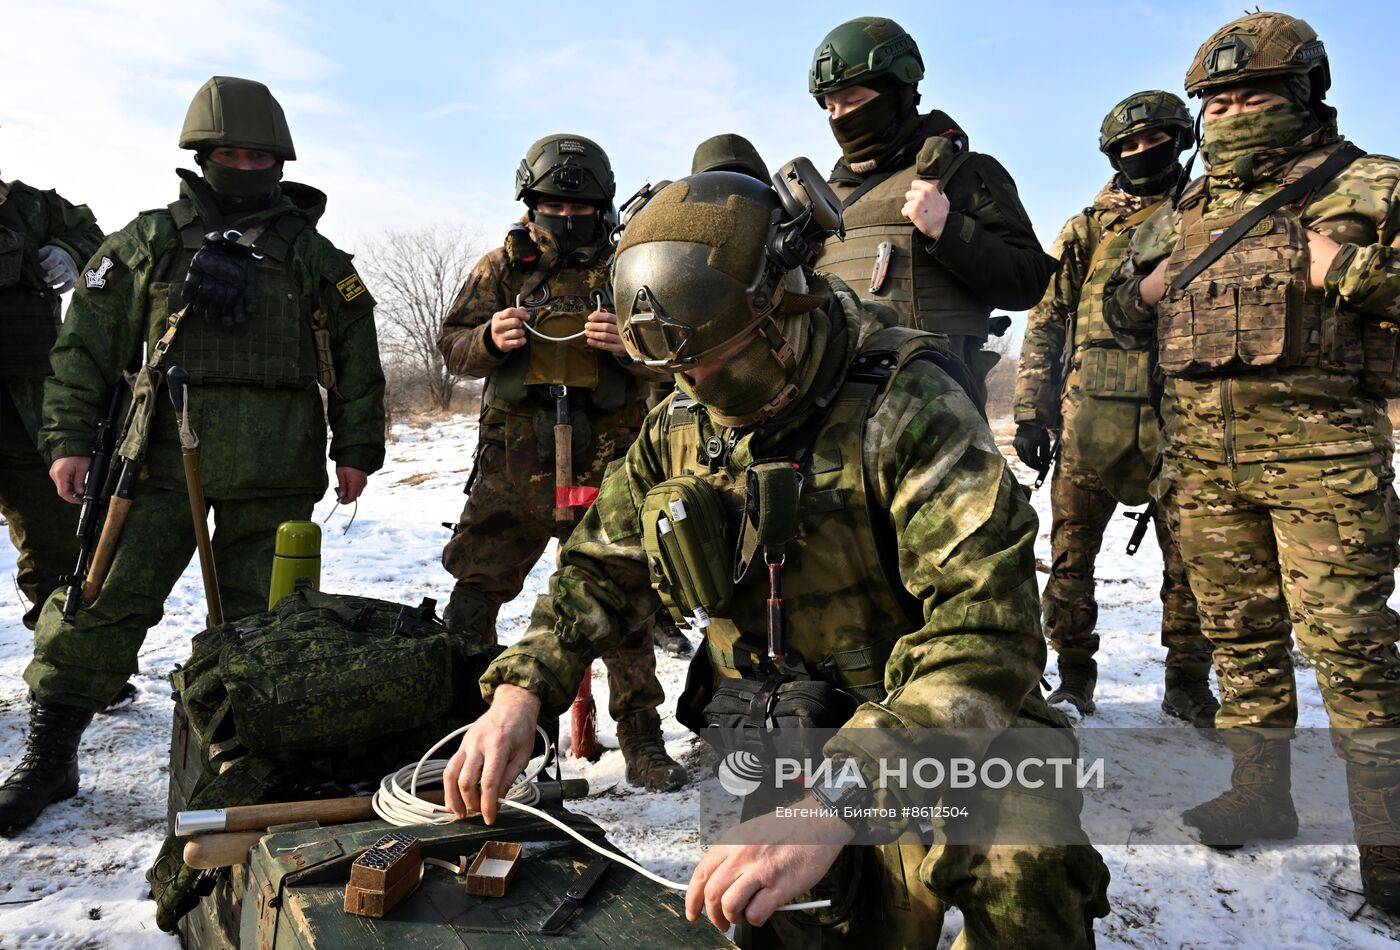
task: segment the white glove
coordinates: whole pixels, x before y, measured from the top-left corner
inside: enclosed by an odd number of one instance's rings
[[[78,276],[78,267],[72,256],[65,250],[54,245],[45,245],[38,250],[38,259],[43,269],[45,282],[60,293],[73,289]]]

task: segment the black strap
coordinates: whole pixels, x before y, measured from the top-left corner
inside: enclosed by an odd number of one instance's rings
[[[841,206],[843,211],[853,205],[858,199],[889,178],[902,168],[892,168],[872,175],[868,177],[842,201]]]
[[[1196,258],[1172,281],[1171,290],[1179,292],[1216,261],[1261,220],[1283,206],[1293,203],[1321,185],[1331,180],[1353,162],[1367,153],[1353,143],[1345,143],[1320,165],[1297,180],[1270,196],[1241,218]]]

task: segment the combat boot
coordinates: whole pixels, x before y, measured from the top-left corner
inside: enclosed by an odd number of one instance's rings
[[[1348,790],[1360,860],[1360,868],[1363,891],[1366,901],[1375,908],[1394,914],[1400,914],[1400,766],[1369,766],[1347,762]]]
[[[1253,734],[1227,730],[1223,737],[1234,758],[1230,789],[1213,799],[1186,811],[1182,821],[1199,830],[1201,842],[1213,848],[1231,850],[1258,839],[1288,840],[1298,835],[1298,819],[1291,796],[1291,745],[1288,739],[1265,739]]]
[[[692,644],[686,635],[670,619],[658,619],[653,626],[653,645],[668,653],[679,656],[690,656],[693,652]]]
[[[1092,714],[1096,708],[1093,698],[1097,677],[1097,665],[1092,652],[1081,648],[1066,647],[1058,652],[1058,661],[1060,684],[1047,698],[1047,702],[1052,705],[1068,702],[1084,716]]]
[[[689,779],[686,770],[668,755],[665,749],[658,714],[653,710],[642,710],[617,721],[617,735],[626,766],[626,779],[628,783],[652,791],[669,791],[681,787]]]
[[[1164,696],[1161,708],[1164,713],[1187,722],[1199,729],[1212,729],[1220,705],[1210,688],[1209,682],[1210,662],[1172,665],[1166,667]]]
[[[476,587],[460,582],[454,586],[448,603],[443,612],[443,623],[450,632],[465,639],[472,648],[487,649],[497,644],[496,623],[500,605]]]
[[[29,732],[23,756],[13,772],[0,788],[0,833],[8,833],[30,825],[48,805],[74,796],[78,789],[78,773],[77,750],[84,731],[93,718],[93,712],[79,707],[31,700]]]

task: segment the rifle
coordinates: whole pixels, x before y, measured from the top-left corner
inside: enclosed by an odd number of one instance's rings
[[[1044,483],[1049,474],[1053,469],[1059,457],[1062,438],[1057,438],[1052,448],[1048,459],[1045,468],[1039,471],[1038,476],[1032,487],[1032,491],[1038,490]]]
[[[104,503],[104,492],[115,444],[117,417],[121,405],[122,389],[120,384],[113,389],[107,410],[97,427],[88,470],[84,483],[82,500],[76,533],[79,540],[78,558],[73,572],[62,579],[67,586],[61,621],[71,625],[82,602],[83,592],[99,529],[102,522],[101,514]]]
[[[189,311],[187,306],[168,317],[166,330],[151,350],[146,363],[128,378],[132,393],[132,401],[127,413],[120,445],[116,454],[121,466],[115,487],[109,499],[107,515],[82,588],[83,600],[89,602],[95,598],[107,575],[132,505],[134,487],[144,460],[155,410],[156,398],[163,377],[161,367],[181,322]]]
[[[1125,512],[1125,516],[1136,523],[1127,545],[1126,552],[1129,556],[1135,555],[1140,547],[1148,527],[1155,515],[1156,501],[1150,501],[1145,509],[1140,512],[1131,511]]]

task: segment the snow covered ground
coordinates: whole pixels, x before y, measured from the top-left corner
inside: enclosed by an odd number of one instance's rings
[[[156,930],[143,876],[163,832],[170,709],[167,672],[187,655],[188,638],[200,628],[203,604],[197,565],[191,564],[167,605],[165,620],[150,633],[140,657],[139,701],[116,715],[98,717],[84,741],[82,790],[76,798],[49,809],[36,825],[16,838],[0,839],[0,950],[173,947],[177,941]],[[1306,834],[1290,847],[1247,848],[1226,856],[1201,847],[1126,844],[1100,848],[1112,870],[1112,915],[1097,926],[1100,947],[1393,947],[1400,930],[1362,907],[1354,848],[1321,844]],[[373,477],[352,528],[342,535],[348,513],[338,510],[325,527],[323,588],[416,603],[424,594],[445,600],[451,582],[437,560],[447,534],[439,522],[456,520],[474,445],[475,424],[461,417],[427,426],[398,425],[386,469]],[[1122,554],[1132,523],[1115,516],[1099,565],[1100,627],[1103,638],[1097,712],[1083,727],[1152,728],[1169,724],[1159,710],[1162,673],[1157,634],[1160,561],[1150,540],[1133,560]],[[612,751],[581,769],[595,793],[576,807],[607,825],[614,840],[648,865],[671,877],[687,877],[700,853],[693,811],[676,796],[644,793],[625,785],[620,752]],[[0,589],[0,758],[7,770],[19,754],[26,713],[21,675],[31,650],[31,635],[20,625],[21,601],[12,583]],[[552,551],[529,578],[526,594],[502,612],[504,639],[519,637],[535,594],[543,589],[552,560]],[[1302,725],[1326,726],[1314,679],[1300,670]],[[670,751],[679,759],[696,765],[699,753],[687,731],[668,716],[664,723]],[[663,654],[657,661],[669,699],[679,695],[686,663]],[[1033,499],[1042,519],[1038,556],[1048,561],[1048,488]],[[606,677],[595,663],[595,687],[600,711],[606,708]],[[13,576],[13,550],[0,544],[0,575]],[[605,743],[616,746],[612,724],[604,711],[598,724]],[[940,945],[947,946],[961,924],[950,911]],[[1203,793],[1218,791],[1211,778],[1203,781]],[[316,517],[324,518],[332,504],[322,503]]]

